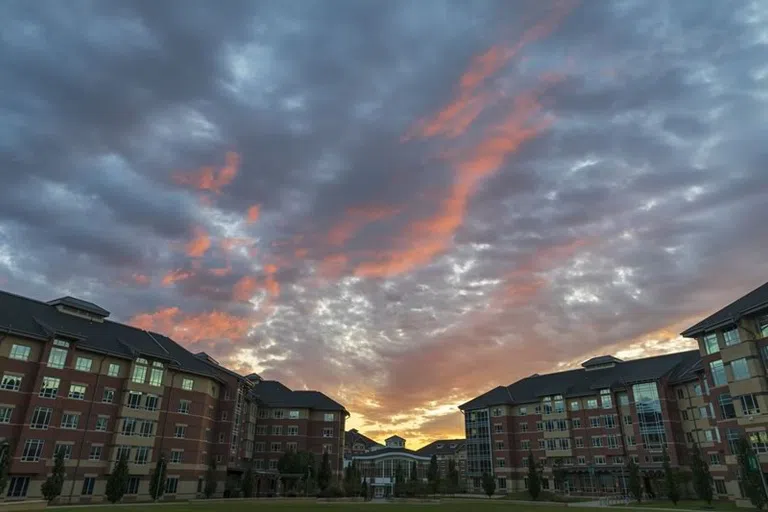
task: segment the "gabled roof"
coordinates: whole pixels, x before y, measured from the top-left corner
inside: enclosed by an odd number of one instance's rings
[[[427,461],[430,458],[413,450],[405,448],[400,448],[386,447],[377,450],[368,452],[361,454],[356,454],[352,455],[352,459],[372,459],[392,455],[399,454],[412,456],[414,458]]]
[[[506,387],[500,386],[460,406],[459,409],[463,411],[490,407],[495,405],[532,403],[540,401],[542,397],[559,394],[568,397],[595,395],[600,389],[624,387],[633,383],[656,380],[671,375],[679,368],[691,368],[700,358],[698,350],[693,350],[647,358],[618,362],[613,366],[607,368],[591,370],[584,368],[542,375],[537,374],[520,380]]]
[[[440,440],[434,441],[418,450],[417,453],[428,456],[437,455],[449,455],[454,454],[464,448],[466,443],[466,439],[451,439],[447,440]]]
[[[320,392],[316,391],[292,390],[278,381],[263,380],[255,383],[250,394],[267,407],[289,407],[311,409],[325,411],[341,411],[348,415],[346,409],[342,405]]]
[[[395,440],[399,440],[406,441],[405,439],[397,435],[393,435],[384,440],[386,441]]]
[[[361,433],[356,429],[351,429],[345,433],[345,446],[351,446],[357,443],[363,444],[366,449],[376,446],[382,446],[381,444],[368,437]]]
[[[754,313],[764,309],[768,312],[768,282],[759,287],[738,299],[701,321],[681,333],[682,336],[691,338],[703,334],[707,331],[724,327],[733,324],[743,315]]]
[[[613,363],[613,364],[622,362],[622,360],[610,355],[604,355],[595,357],[583,362],[581,366],[587,368],[596,366],[609,364]]]
[[[53,306],[60,306],[58,305],[66,306],[93,314],[94,315],[105,318],[109,316],[110,312],[103,308],[91,302],[69,296],[66,296],[47,302],[47,304]]]

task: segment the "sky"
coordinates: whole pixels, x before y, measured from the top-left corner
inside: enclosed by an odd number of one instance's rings
[[[703,2],[699,0],[543,1],[444,0],[104,1],[5,0],[0,7],[0,288],[45,301],[68,293],[111,310],[111,318],[165,334],[240,371],[255,372],[298,389],[319,389],[344,404],[352,414],[347,424],[379,440],[397,432],[416,447],[432,439],[463,435],[459,403],[530,374],[567,368],[600,353],[632,358],[693,347],[677,335],[687,326],[766,281],[768,236],[768,5],[761,1]]]

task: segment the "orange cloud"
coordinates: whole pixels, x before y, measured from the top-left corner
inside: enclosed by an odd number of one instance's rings
[[[233,299],[240,301],[249,301],[253,296],[258,288],[258,282],[254,277],[248,276],[244,276],[234,285],[233,292]]]
[[[162,286],[168,286],[179,281],[185,280],[193,276],[192,272],[180,269],[176,269],[167,273],[162,279]]]
[[[195,237],[186,246],[186,252],[188,256],[198,258],[203,256],[211,246],[211,242],[207,233],[201,228],[195,228]]]
[[[210,273],[215,276],[219,277],[223,277],[228,275],[230,274],[232,270],[231,266],[227,266],[227,267],[218,268],[214,268],[210,269]]]
[[[141,329],[158,332],[170,337],[175,340],[189,344],[193,344],[203,341],[217,341],[223,339],[236,340],[246,336],[252,325],[248,319],[235,316],[224,312],[212,311],[199,314],[185,314],[176,307],[169,307],[150,313],[139,314],[130,319],[129,324]]]
[[[139,273],[134,273],[131,277],[132,281],[140,285],[146,285],[150,283],[151,281],[150,277],[146,275]]]
[[[370,206],[366,207],[347,208],[346,217],[340,222],[331,228],[327,237],[329,244],[337,247],[342,246],[353,237],[368,224],[397,215],[400,211],[400,209],[377,206]]]
[[[247,223],[254,223],[259,220],[260,212],[260,205],[257,204],[250,207],[247,211]]]
[[[221,193],[222,188],[232,182],[237,175],[241,161],[239,154],[230,151],[226,153],[226,162],[225,166],[218,170],[212,167],[205,167],[199,170],[188,173],[178,173],[174,174],[173,178],[176,183],[189,186],[199,190],[207,190],[216,193]]]
[[[274,276],[278,270],[277,265],[269,264],[264,267],[264,269],[267,274],[265,281],[265,287],[268,292],[274,297],[280,296],[280,285]]]

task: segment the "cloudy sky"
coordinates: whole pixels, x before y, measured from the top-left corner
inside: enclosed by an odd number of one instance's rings
[[[461,435],[462,423],[456,405],[492,387],[608,352],[632,358],[691,346],[676,335],[696,319],[766,281],[768,236],[768,8],[762,1],[702,2],[698,0],[643,1],[329,0],[110,2],[0,1],[0,288],[44,300],[71,293],[112,310],[113,318],[169,334],[194,351],[205,350],[227,364],[302,388],[319,389],[343,402],[353,414],[349,423],[377,438],[396,431],[417,445],[433,437]]]

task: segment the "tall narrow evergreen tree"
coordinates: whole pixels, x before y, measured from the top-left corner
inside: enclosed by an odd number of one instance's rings
[[[437,493],[440,478],[438,465],[437,458],[436,454],[433,454],[430,460],[427,477],[430,491],[433,494]]]
[[[528,492],[533,500],[537,500],[541,491],[541,484],[540,475],[535,458],[531,452],[529,452],[528,461]]]
[[[156,464],[156,466],[150,476],[149,488],[150,496],[155,501],[159,499],[164,494],[165,490],[167,467],[167,462],[164,456],[160,455]]]
[[[400,497],[403,493],[403,489],[405,482],[405,475],[404,470],[400,462],[397,462],[395,469],[395,479],[393,492],[396,497]]]
[[[51,474],[44,482],[41,487],[41,491],[46,500],[50,502],[57,498],[61,493],[65,477],[64,454],[63,450],[58,450],[55,455],[54,466]]]
[[[643,491],[639,468],[639,467],[630,456],[627,466],[627,470],[629,475],[628,489],[630,493],[639,504],[642,500]]]
[[[482,483],[483,489],[486,495],[490,498],[492,497],[496,489],[496,482],[494,477],[491,473],[485,472],[482,476]]]
[[[112,503],[116,503],[122,499],[127,489],[129,477],[127,457],[127,453],[121,453],[107,481],[105,494],[108,500]]]
[[[4,495],[5,489],[8,483],[10,463],[12,459],[13,448],[11,444],[7,442],[3,442],[0,446],[0,496]]]
[[[328,488],[330,484],[332,473],[331,471],[330,460],[327,450],[323,455],[319,472],[318,471],[317,479],[318,485],[321,491],[322,491]]]
[[[254,494],[255,484],[255,478],[251,463],[249,464],[243,476],[242,489],[243,497],[247,498],[251,498]]]
[[[210,499],[215,495],[217,487],[216,472],[216,464],[214,459],[212,458],[207,469],[205,477],[205,481],[204,492],[205,497]]]
[[[740,478],[744,493],[754,507],[760,510],[768,503],[761,474],[760,463],[751,445],[747,439],[741,437],[736,444],[736,453],[739,466]]]
[[[713,497],[713,480],[711,476],[707,462],[703,458],[700,450],[698,444],[694,443],[691,455],[691,465],[693,484],[696,493],[699,499],[711,504]]]
[[[668,499],[676,506],[680,498],[679,479],[677,473],[672,470],[669,456],[666,445],[663,447],[663,469],[665,477],[665,488]]]
[[[448,493],[453,494],[459,491],[459,472],[457,468],[456,462],[454,459],[450,459],[448,465],[448,470],[447,487]]]

